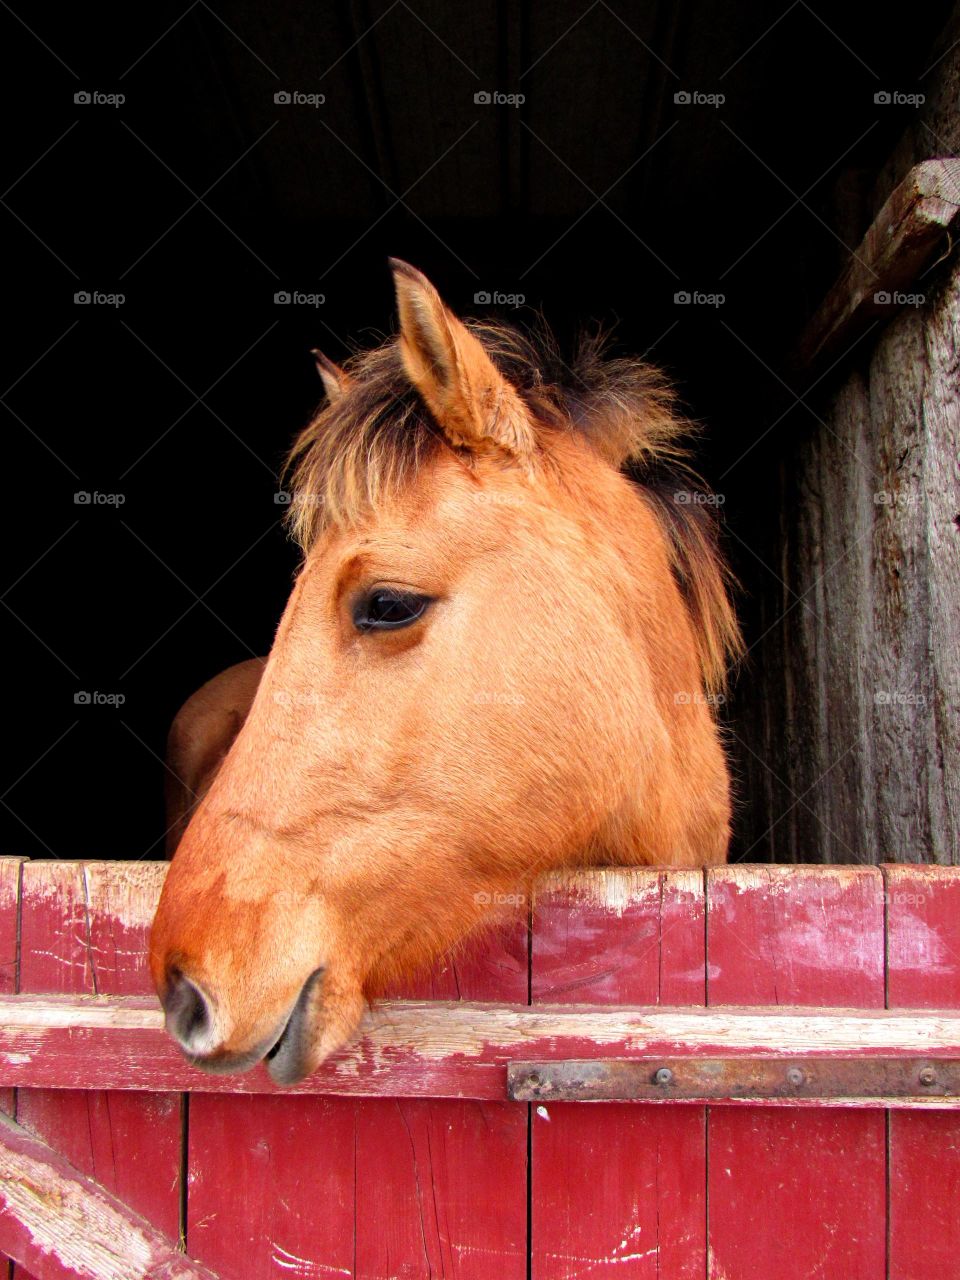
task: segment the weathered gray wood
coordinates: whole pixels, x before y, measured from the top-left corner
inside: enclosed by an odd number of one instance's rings
[[[897,306],[896,295],[910,288],[933,257],[960,208],[960,162],[950,157],[941,157],[916,164],[893,191],[801,337],[795,359],[799,368],[808,376],[841,354],[867,329],[874,318],[887,318]]]
[[[955,275],[952,299],[945,298],[931,315],[927,330],[928,382],[936,393],[924,395],[923,411],[926,434],[931,443],[924,456],[923,497],[928,562],[933,568],[928,581],[929,632],[931,636],[929,728],[931,752],[928,800],[931,827],[942,843],[943,853],[955,861],[960,857],[960,413],[958,375],[960,371],[960,286]]]
[[[767,760],[776,780],[764,773],[762,788],[771,793],[766,852],[791,860],[960,862],[960,503],[960,410],[957,385],[960,341],[960,271],[957,266],[923,307],[905,311],[880,333],[865,369],[854,367],[820,411],[824,424],[791,450],[782,480],[784,590],[767,612],[781,611],[777,652],[783,661],[767,660],[760,672],[769,723]]]
[[[754,809],[749,858],[822,862],[879,861],[960,862],[960,270],[955,251],[925,266],[910,228],[929,197],[944,204],[925,227],[933,234],[960,199],[956,158],[947,166],[929,161],[960,152],[960,6],[929,61],[942,57],[922,83],[927,99],[876,181],[868,224],[874,223],[857,252],[882,273],[873,285],[854,259],[808,329],[803,348],[811,369],[829,353],[838,367],[808,402],[816,416],[806,434],[796,433],[784,448],[779,480],[778,587],[771,587],[762,605],[763,630],[770,629],[750,678],[756,680],[754,720],[762,728],[763,762],[747,759],[744,785]],[[896,287],[922,297],[901,309],[870,308],[868,294],[889,286],[895,249],[912,244]],[[875,328],[847,352],[871,309]],[[940,226],[940,246],[953,243]]]

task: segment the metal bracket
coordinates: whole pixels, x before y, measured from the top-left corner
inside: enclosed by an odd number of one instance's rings
[[[571,1101],[781,1101],[894,1102],[904,1100],[933,1102],[960,1099],[960,1059],[885,1058],[859,1057],[783,1058],[740,1057],[639,1060],[614,1059],[517,1062],[508,1064],[507,1089],[509,1099],[524,1102]]]

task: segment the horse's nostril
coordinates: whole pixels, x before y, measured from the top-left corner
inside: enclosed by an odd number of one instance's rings
[[[208,1039],[211,1026],[211,1017],[207,999],[197,986],[179,970],[173,968],[170,972],[163,1002],[166,1016],[165,1020],[167,1029],[186,1051],[200,1052]]]

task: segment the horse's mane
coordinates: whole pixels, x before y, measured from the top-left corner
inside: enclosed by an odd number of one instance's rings
[[[606,357],[607,339],[602,333],[582,338],[572,362],[565,364],[555,340],[544,324],[528,332],[507,324],[467,321],[499,369],[523,397],[533,421],[549,432],[576,431],[606,458],[629,475],[656,516],[666,539],[673,570],[690,612],[704,683],[710,693],[723,689],[731,659],[741,651],[740,634],[729,596],[731,577],[718,549],[716,519],[703,482],[689,469],[684,441],[696,429],[677,412],[675,391],[661,370],[638,359]],[[292,535],[306,553],[327,525],[349,526],[381,500],[407,486],[438,451],[451,448],[406,375],[395,337],[377,348],[356,354],[345,365],[350,390],[322,407],[297,439],[286,464],[292,495],[287,521]],[[677,502],[678,493],[695,500]]]

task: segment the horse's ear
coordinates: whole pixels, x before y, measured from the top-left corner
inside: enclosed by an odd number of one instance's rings
[[[337,400],[348,390],[350,383],[349,377],[343,369],[315,348],[311,353],[315,359],[317,370],[322,381],[329,401],[333,402]]]
[[[519,393],[501,374],[480,342],[445,305],[434,287],[421,272],[399,259],[390,259],[396,291],[400,321],[400,349],[405,371],[451,444],[479,451],[498,450],[527,461],[535,450],[535,431]]]

